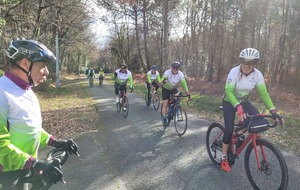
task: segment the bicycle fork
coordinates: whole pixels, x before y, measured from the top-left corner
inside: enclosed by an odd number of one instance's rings
[[[253,149],[254,149],[256,159],[259,172],[260,171],[262,171],[263,170],[261,165],[259,152],[256,141],[257,137],[253,135],[252,138]],[[260,148],[259,146],[261,153],[262,157],[264,162],[267,162],[266,155],[264,149],[262,145],[260,145]]]

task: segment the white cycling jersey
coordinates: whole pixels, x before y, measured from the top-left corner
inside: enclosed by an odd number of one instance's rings
[[[157,76],[159,76],[159,72],[157,70],[153,75],[152,70],[151,70],[147,72],[147,77],[149,75],[150,76],[150,80],[153,81],[157,79]]]

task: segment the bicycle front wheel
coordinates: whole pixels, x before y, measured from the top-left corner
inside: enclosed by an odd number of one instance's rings
[[[223,132],[225,128],[222,124],[218,123],[212,123],[208,128],[206,135],[206,145],[208,153],[209,156],[211,160],[216,166],[220,167],[221,163],[222,153],[222,141],[224,132]]]
[[[155,110],[158,110],[160,105],[160,98],[158,92],[155,93],[157,94],[153,94],[152,99],[152,103]]]
[[[177,109],[174,110],[173,119],[174,117],[174,123],[176,131],[180,137],[181,136],[184,135],[187,129],[188,123],[187,116],[186,112],[184,108],[180,106],[178,106]]]
[[[129,108],[129,102],[127,96],[124,96],[122,101],[123,103],[122,110],[124,118],[126,118],[128,116]]]
[[[255,150],[253,144],[254,143],[250,143],[247,148],[245,154],[245,168],[248,179],[250,183],[255,190],[263,190],[268,189],[279,190],[283,190],[287,189],[288,183],[288,169],[285,161],[281,153],[275,145],[271,143],[264,139],[256,139],[256,148],[258,152],[258,161],[256,158]],[[260,164],[262,168],[258,168],[257,160]]]
[[[118,114],[119,112],[120,114],[121,109],[121,105],[120,102],[117,102],[116,105]]]

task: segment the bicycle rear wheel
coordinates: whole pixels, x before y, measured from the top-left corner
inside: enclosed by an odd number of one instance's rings
[[[155,110],[158,110],[160,105],[160,98],[158,92],[155,93],[157,94],[153,94],[152,97],[152,103]]]
[[[208,128],[206,135],[206,145],[208,153],[209,156],[211,160],[216,166],[220,167],[221,163],[222,153],[222,140],[224,132],[223,132],[225,128],[222,124],[218,123],[212,123]]]
[[[129,108],[129,102],[127,96],[124,96],[122,102],[122,106],[123,104],[122,109],[122,110],[124,118],[126,118],[128,116]]]
[[[287,189],[288,183],[288,169],[285,161],[281,153],[276,146],[264,139],[256,139],[256,147],[258,151],[258,156],[261,167],[261,169],[258,169],[257,161],[254,148],[252,143],[249,144],[246,150],[245,155],[245,168],[248,179],[253,188],[257,190],[272,189],[277,190],[283,190]]]
[[[184,135],[187,129],[188,122],[187,117],[187,116],[186,112],[184,108],[180,106],[177,106],[179,107],[175,108],[173,115],[175,128],[177,133],[178,133],[179,137],[180,136]]]

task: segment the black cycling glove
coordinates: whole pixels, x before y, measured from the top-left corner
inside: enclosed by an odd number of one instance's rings
[[[276,110],[271,110],[270,112],[272,115],[272,119],[276,120],[277,118],[279,120],[281,127],[283,124],[283,117],[278,114]]]
[[[57,158],[53,158],[53,160],[35,160],[31,168],[31,171],[42,177],[43,180],[48,184],[55,184],[58,182],[63,180],[63,172],[62,174],[60,163],[58,159]]]
[[[52,145],[53,146],[57,148],[65,147],[69,154],[74,154],[78,156],[79,156],[78,151],[78,147],[76,143],[71,139],[67,140],[53,140]]]

